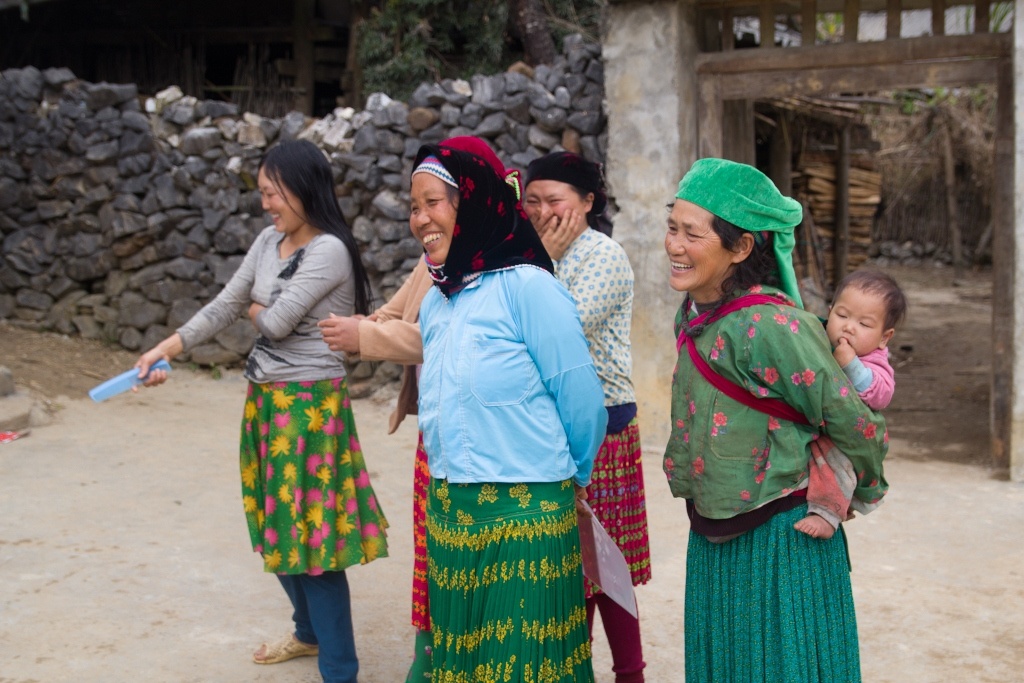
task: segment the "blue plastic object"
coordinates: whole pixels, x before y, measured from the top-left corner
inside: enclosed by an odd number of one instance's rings
[[[137,367],[118,375],[102,383],[89,391],[89,396],[96,402],[100,402],[125,391],[143,382],[145,378],[139,378]],[[151,366],[150,371],[156,369],[170,371],[172,366],[165,360],[161,359]]]

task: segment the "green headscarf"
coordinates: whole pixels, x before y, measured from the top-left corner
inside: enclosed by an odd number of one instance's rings
[[[773,232],[773,248],[779,273],[781,288],[798,306],[802,305],[791,255],[795,245],[794,227],[802,221],[803,212],[801,204],[793,199],[782,195],[771,180],[763,173],[752,166],[723,159],[705,158],[695,162],[680,182],[676,197],[697,205],[743,230],[754,233]]]

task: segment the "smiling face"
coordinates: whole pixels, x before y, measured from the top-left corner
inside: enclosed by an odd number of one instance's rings
[[[552,215],[561,220],[567,211],[574,210],[580,215],[585,216],[592,209],[595,197],[593,193],[588,193],[583,197],[572,184],[554,180],[534,180],[527,185],[524,197],[524,208],[535,229],[542,235],[553,225],[549,221]]]
[[[749,254],[753,240],[743,240],[743,247],[737,251],[731,251],[725,248],[720,237],[712,229],[713,214],[699,206],[688,201],[677,199],[672,207],[668,222],[665,240],[665,249],[670,261],[670,286],[677,291],[685,291],[698,304],[712,303],[723,297],[722,286],[736,263],[742,262]]]
[[[302,204],[294,194],[280,182],[276,182],[268,176],[265,170],[261,168],[258,175],[258,188],[260,192],[262,208],[272,219],[276,230],[287,235],[294,235],[308,227]]]
[[[894,334],[894,328],[885,329],[886,311],[885,302],[880,295],[851,286],[842,290],[830,309],[826,327],[828,337],[834,348],[842,338],[849,343],[859,358],[877,349],[885,347]]]
[[[423,246],[430,261],[437,265],[445,264],[453,238],[457,212],[457,196],[452,188],[439,178],[429,173],[421,172],[413,175],[411,187],[410,216],[409,223],[412,234]]]

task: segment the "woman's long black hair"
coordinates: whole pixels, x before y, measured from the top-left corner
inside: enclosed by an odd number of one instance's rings
[[[305,139],[280,143],[267,152],[259,167],[276,186],[282,186],[299,200],[301,207],[290,207],[314,227],[341,240],[349,252],[352,263],[355,294],[355,313],[367,315],[372,311],[372,293],[366,269],[362,263],[356,240],[340,209],[335,195],[332,169],[321,150]]]

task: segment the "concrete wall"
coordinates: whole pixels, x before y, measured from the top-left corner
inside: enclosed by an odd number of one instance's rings
[[[608,119],[607,182],[620,210],[615,219],[614,237],[627,249],[636,277],[632,336],[633,374],[644,444],[662,448],[668,439],[670,381],[676,358],[673,336],[673,319],[683,297],[668,286],[668,263],[663,246],[667,212],[682,174],[696,158],[696,77],[690,67],[697,53],[693,4],[671,1],[611,4],[602,43],[605,68],[606,111]]]

